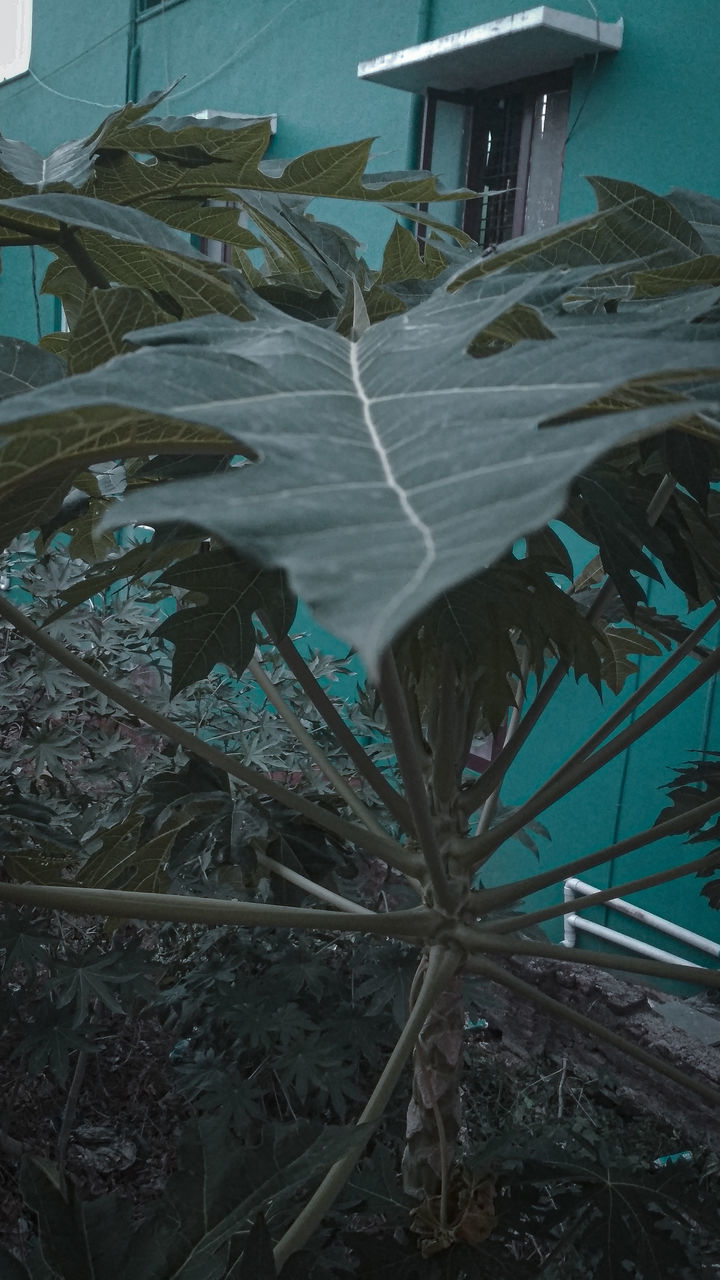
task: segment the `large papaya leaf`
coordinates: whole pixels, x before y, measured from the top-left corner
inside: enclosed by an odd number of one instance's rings
[[[55,356],[32,344],[19,339],[7,338],[0,338],[0,399],[26,392],[32,388],[51,383],[63,377],[65,370],[62,362]]]
[[[89,290],[89,285],[78,269],[62,252],[56,249],[56,255],[49,264],[42,281],[40,293],[57,297],[61,303],[67,320],[70,326],[74,326]]]
[[[268,1125],[261,1144],[252,1149],[252,1161],[241,1144],[219,1143],[211,1121],[203,1120],[186,1128],[179,1149],[179,1170],[170,1178],[160,1206],[133,1236],[134,1256],[143,1260],[143,1270],[138,1272],[137,1264],[123,1273],[123,1280],[194,1280],[218,1280],[227,1273],[224,1258],[230,1240],[249,1229],[256,1214],[264,1210],[273,1228],[288,1217],[288,1203],[345,1153],[362,1146],[367,1140],[369,1126],[325,1129],[318,1133],[317,1128],[302,1123],[273,1131]]]
[[[63,1280],[99,1280],[100,1274],[107,1280],[118,1280],[124,1275],[130,1242],[131,1212],[128,1202],[116,1194],[91,1202],[82,1202],[67,1184],[59,1169],[48,1161],[24,1158],[21,1166],[20,1187],[24,1201],[37,1216],[42,1259],[48,1269],[45,1274]]]
[[[84,236],[84,243],[96,264],[107,278],[137,289],[143,289],[153,294],[154,300],[168,312],[166,319],[189,318],[218,312],[242,320],[251,319],[252,312],[243,300],[246,284],[239,273],[198,255],[197,260],[189,261],[174,253],[158,251],[147,245],[130,243],[88,231]]]
[[[612,275],[629,276],[643,268],[650,269],[692,259],[708,252],[703,238],[670,201],[634,184],[600,177],[589,178],[598,204],[598,212],[552,229],[525,236],[510,242],[493,255],[477,257],[473,263],[457,272],[449,287],[454,290],[474,279],[510,265],[516,270],[541,270],[562,263],[570,266],[628,264]]]
[[[109,414],[102,411],[93,416],[72,415],[61,423],[51,415],[17,431],[3,431],[0,443],[0,545],[4,545],[19,533],[37,528],[55,515],[70,487],[75,476],[91,463],[123,456],[140,456],[159,452],[228,454],[228,440],[223,433],[206,431],[177,422],[173,424],[156,416],[132,414],[123,418],[113,409]]]
[[[182,231],[197,236],[229,243],[243,249],[260,248],[262,243],[253,232],[239,224],[238,209],[234,203],[232,207],[207,204],[194,198],[163,198],[141,200],[138,205],[146,213],[161,220]]]
[[[212,149],[220,132],[213,121],[206,124],[193,119],[191,126],[167,116],[125,131],[122,140],[127,154],[114,173],[111,165],[96,170],[94,193],[103,199],[127,203],[142,195],[162,194],[231,198],[233,188],[302,196],[347,199],[371,202],[411,204],[462,199],[474,194],[467,189],[451,190],[444,188],[431,174],[423,171],[367,172],[373,138],[313,150],[290,160],[261,158],[269,140],[268,122],[247,125],[245,121],[223,131],[221,152]],[[137,153],[154,153],[165,165],[149,166],[133,158]],[[171,136],[176,145],[172,150],[167,145]],[[190,152],[190,164],[182,151]]]
[[[167,316],[144,291],[121,286],[113,289],[90,289],[76,319],[67,349],[67,365],[70,373],[84,372],[129,349],[123,340],[125,334],[140,323],[147,327],[167,321]]]
[[[217,317],[145,332],[150,345],[86,375],[66,380],[51,394],[38,390],[0,405],[0,423],[13,421],[27,433],[82,422],[91,442],[100,414],[118,427],[118,442],[140,414],[153,412],[222,429],[261,464],[132,495],[111,522],[187,520],[219,534],[225,543],[264,564],[285,567],[292,589],[307,601],[321,623],[357,647],[372,673],[390,640],[438,595],[496,560],[518,538],[542,526],[562,510],[570,480],[601,454],[633,434],[683,422],[694,411],[693,378],[704,397],[720,370],[715,344],[630,335],[623,327],[615,339],[611,320],[541,341],[521,341],[497,355],[474,360],[466,351],[478,334],[514,306],[561,296],[568,289],[568,274],[560,272],[538,278],[507,276],[450,298],[441,292],[412,312],[369,328],[357,342],[277,314],[243,325]],[[665,383],[684,386],[655,397],[634,394],[633,386]],[[542,426],[561,417],[564,425]]]
[[[673,290],[682,290],[701,285],[712,285],[716,286],[720,284],[720,254],[705,254],[689,260],[639,273],[634,279],[636,297],[652,297],[658,295],[664,295]]]
[[[673,206],[694,228],[701,237],[708,250],[713,253],[720,253],[720,200],[705,194],[674,187],[668,194],[667,198]]]
[[[164,91],[112,113],[88,138],[65,143],[45,158],[24,143],[0,138],[0,196],[18,196],[23,190],[81,189],[101,200],[124,205],[136,203],[141,197],[168,198],[172,203],[184,197],[225,199],[233,187],[303,196],[414,204],[461,199],[472,192],[445,190],[432,175],[424,172],[367,173],[373,138],[320,149],[290,160],[262,160],[271,137],[269,118],[242,120],[225,116],[202,120],[192,117],[147,117],[147,112],[166,95]],[[136,157],[152,156],[152,165]]]
[[[26,219],[28,223],[55,234],[68,227],[96,232],[117,240],[152,247],[194,260],[203,260],[203,256],[182,235],[168,227],[165,223],[136,208],[119,207],[115,204],[82,195],[63,193],[46,193],[0,200],[0,227],[7,221],[11,228]]]
[[[54,186],[80,188],[89,178],[99,151],[121,135],[124,129],[140,118],[160,102],[170,90],[152,92],[138,104],[129,103],[107,117],[96,130],[86,138],[66,142],[57,147],[47,156],[43,156],[25,143],[0,136],[0,170],[15,179],[16,183],[42,192]],[[5,185],[0,177],[0,190],[6,195]]]

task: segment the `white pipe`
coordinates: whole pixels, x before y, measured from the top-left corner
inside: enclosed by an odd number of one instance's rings
[[[702,967],[690,961],[636,939],[620,932],[581,917],[573,912],[565,917],[567,929],[564,939],[564,945],[573,945],[576,931],[582,931],[601,938],[604,940],[654,959],[684,965],[688,967]],[[573,942],[567,941],[571,933]]]
[[[600,905],[604,905],[630,917],[647,926],[665,934],[686,945],[709,954],[716,958],[720,957],[720,944],[704,936],[689,930],[620,898],[613,898]],[[564,885],[564,898],[567,902],[577,895],[586,895],[600,892],[597,888],[577,878],[569,878]]]

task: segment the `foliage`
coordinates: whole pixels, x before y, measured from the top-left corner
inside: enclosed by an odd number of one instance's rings
[[[338,1092],[312,1088],[302,1106],[290,1083],[272,1083],[272,1072],[304,1042],[297,1007],[311,1008],[331,1048],[342,1044],[354,994],[355,1049],[378,1060],[394,1035],[391,1004],[381,999],[368,1019],[364,996],[392,976],[386,958],[362,940],[330,949],[327,940],[297,937],[279,950],[248,931],[165,928],[156,939],[154,966],[145,958],[145,1017],[159,1013],[173,1035],[194,1034],[176,1041],[167,1064],[168,1080],[195,1099],[195,1116],[177,1138],[176,1169],[158,1200],[140,1204],[131,1218],[125,1188],[88,1201],[51,1160],[25,1157],[20,1183],[28,1210],[37,1215],[42,1253],[29,1249],[17,1275],[44,1276],[42,1258],[56,1276],[74,1275],[71,1260],[89,1251],[90,1266],[125,1277],[131,1264],[139,1275],[168,1277],[173,1266],[200,1265],[213,1275],[211,1255],[226,1260],[218,1275],[252,1274],[274,1276],[265,1245],[301,1194],[288,1177],[263,1224],[249,1225],[271,1193],[262,1182],[297,1151],[308,1180],[333,1150],[312,1142],[324,1124],[338,1122]],[[586,1276],[592,1268],[613,1277],[626,1275],[628,1259],[644,1277],[696,1275],[713,1258],[717,1240],[717,1167],[710,1155],[656,1169],[655,1161],[683,1139],[641,1119],[622,1119],[608,1082],[588,1080],[567,1065],[552,1070],[535,1063],[509,1070],[477,1030],[465,1039],[469,1175],[479,1185],[494,1168],[496,1225],[483,1247],[484,1265],[498,1276]],[[398,1185],[395,1166],[403,1132],[402,1101],[398,1099],[322,1232],[322,1252],[302,1250],[285,1269],[296,1280],[320,1274],[388,1273],[425,1280],[473,1273],[480,1259],[463,1237],[443,1255],[421,1256],[405,1223],[413,1202]],[[45,965],[52,968],[59,949],[76,967],[99,949],[78,930],[61,942],[48,922],[17,919],[16,938],[39,938]],[[228,1252],[215,1222],[225,1181],[244,1208]],[[217,1205],[201,1214],[198,1192],[211,1170]],[[112,1004],[100,1024],[104,1037],[127,1016]],[[347,1060],[360,1067],[359,1086],[378,1069],[376,1060],[362,1067],[357,1052]],[[470,1008],[486,995],[476,983],[467,993]],[[33,996],[25,984],[16,1001],[26,1011]],[[103,1240],[114,1238],[117,1257],[107,1258]],[[125,941],[121,953],[130,959],[142,955]],[[121,949],[99,942],[107,961]],[[253,1191],[253,1202],[239,1200],[245,1184]],[[243,1062],[242,1099],[237,1086],[239,1062]],[[292,1118],[302,1108],[304,1123]]]
[[[20,1173],[24,1200],[39,1218],[39,1248],[31,1255],[29,1268],[18,1266],[18,1276],[70,1280],[102,1274],[113,1280],[139,1276],[146,1280],[164,1280],[170,1276],[201,1277],[211,1280],[242,1277],[246,1259],[239,1255],[237,1239],[260,1208],[272,1201],[272,1221],[277,1224],[287,1215],[288,1202],[339,1155],[362,1140],[363,1132],[325,1129],[317,1136],[309,1125],[299,1124],[269,1135],[255,1146],[251,1163],[242,1149],[218,1148],[216,1132],[201,1123],[187,1128],[180,1141],[178,1170],[169,1180],[164,1199],[136,1231],[132,1231],[128,1203],[113,1196],[89,1202],[76,1201],[71,1188],[58,1179],[56,1170],[39,1161],[26,1161]]]
[[[529,954],[686,979],[688,970],[659,960],[560,949],[536,928],[581,903],[517,911],[535,891],[669,835],[700,833],[719,808],[709,765],[681,778],[658,825],[559,867],[484,888],[477,875],[511,840],[546,833],[538,818],[715,677],[720,657],[701,643],[718,616],[719,304],[712,271],[720,204],[684,191],[660,197],[627,183],[595,178],[596,214],[512,243],[489,257],[434,218],[424,255],[398,221],[375,271],[348,234],[311,217],[314,196],[384,203],[400,219],[424,218],[411,205],[457,198],[425,174],[367,174],[368,142],[267,161],[268,122],[153,118],[154,94],[44,159],[18,141],[0,144],[0,244],[38,244],[53,254],[42,288],[61,300],[71,329],[32,343],[0,342],[2,541],[7,548],[3,616],[7,761],[1,900],[108,916],[236,928],[197,940],[154,1003],[175,1024],[177,1075],[202,1116],[185,1134],[164,1205],[133,1234],[121,1201],[78,1202],[59,1169],[25,1163],[22,1189],[39,1220],[39,1244],[16,1275],[65,1276],[71,1254],[123,1277],[141,1256],[146,1273],[237,1277],[256,1267],[300,1276],[311,1236],[346,1184],[414,1050],[412,1095],[401,1167],[423,1259],[404,1257],[405,1275],[460,1273],[494,1250],[494,1177],[520,1172],[522,1222],[539,1210],[553,1230],[565,1210],[593,1253],[601,1192],[612,1191],[607,1274],[653,1275],[652,1235],[704,1217],[678,1184],[677,1211],[599,1145],[559,1155],[554,1147],[462,1151],[463,969],[519,987],[495,957]],[[31,1068],[65,1078],[76,1055],[64,1127],[69,1128],[98,1009],[118,1014],[144,974],[126,948],[86,949],[72,959],[11,921],[7,963],[39,965],[20,1050]],[[566,675],[623,696],[640,658],[662,659],[551,778],[512,808],[499,795],[506,773]],[[306,652],[290,638],[297,598],[362,659],[370,681],[348,705],[328,697],[325,678],[350,668]],[[257,1177],[230,1140],[214,1167],[207,1138],[220,1127],[256,1138]],[[649,607],[643,577],[680,588],[688,617]],[[717,852],[632,882],[631,891],[717,866]],[[590,544],[590,560],[577,577],[565,546],[570,530]],[[221,238],[233,261],[210,262],[188,237]],[[360,1179],[390,1184],[387,1159],[377,1144]],[[323,1264],[342,1269],[350,1246],[340,1232],[339,1252],[325,1234]],[[593,1024],[520,983],[522,992],[568,1019]],[[337,1131],[378,1074],[356,1128]],[[644,1065],[683,1079],[669,1064],[628,1045]],[[407,1013],[395,973],[413,959]],[[366,1233],[355,1255],[381,1275]],[[322,1179],[300,1211],[293,1200],[324,1169]],[[720,986],[716,970],[695,969],[698,983]],[[689,1078],[683,1082],[716,1105],[717,1093]],[[565,1240],[544,1267],[571,1255]],[[628,1234],[639,1213],[647,1236]]]

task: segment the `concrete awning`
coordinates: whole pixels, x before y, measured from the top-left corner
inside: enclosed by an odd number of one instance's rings
[[[623,38],[623,19],[614,23],[600,22],[543,5],[359,63],[357,77],[421,95],[428,88],[449,92],[471,89],[478,90],[566,68],[585,56],[619,51]]]

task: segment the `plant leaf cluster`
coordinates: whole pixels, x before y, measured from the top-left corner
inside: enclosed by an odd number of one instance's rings
[[[489,257],[433,217],[424,254],[397,222],[376,270],[349,234],[312,217],[314,197],[382,203],[401,219],[424,217],[410,206],[468,194],[441,191],[430,174],[369,174],[367,140],[284,161],[265,158],[269,123],[150,116],[163,95],[150,95],[44,159],[21,143],[0,140],[0,245],[38,245],[54,254],[42,287],[62,301],[70,331],[35,345],[0,339],[0,498],[8,574],[3,594],[8,832],[3,837],[3,899],[150,920],[161,916],[250,929],[231,957],[209,940],[205,966],[189,966],[161,999],[177,1030],[177,1074],[205,1117],[185,1137],[167,1202],[133,1237],[148,1276],[239,1276],[255,1264],[290,1275],[386,1109],[415,1042],[446,1044],[433,1022],[461,964],[518,987],[493,957],[525,952],[674,978],[687,971],[661,961],[562,950],[535,929],[570,906],[516,912],[525,895],[668,835],[700,834],[719,809],[710,765],[679,776],[660,826],[526,879],[482,887],[476,873],[509,839],[547,833],[538,817],[716,676],[720,657],[704,640],[717,613],[720,390],[717,201],[676,190],[665,199],[626,182],[592,178],[598,211],[573,223],[512,242]],[[42,965],[43,941],[16,928],[9,950],[17,965],[38,963],[39,1011],[24,1030],[21,1050],[32,1067],[63,1077],[93,1049],[91,1009],[118,1015],[143,975],[97,949]],[[128,1219],[122,1203],[80,1204],[56,1171],[26,1163],[22,1187],[41,1224],[28,1275],[63,1278],[72,1254],[122,1280],[131,1264]],[[491,1175],[474,1176],[423,1084],[418,1052],[412,1093],[431,1147],[405,1150],[406,1185],[427,1190],[415,1213],[426,1248],[450,1254],[487,1234],[489,1209],[457,1246],[447,1207],[458,1187],[490,1195]],[[499,787],[568,671],[617,695],[636,685],[558,770],[517,806],[503,803]],[[627,1180],[577,1155],[570,1174],[586,1203],[576,1220],[594,1249],[601,1196],[612,1185],[610,1265],[652,1275],[654,1238],[669,1219],[643,1178]],[[323,686],[346,660],[322,668],[288,638],[298,599],[361,660],[372,684],[348,711]],[[355,1130],[295,1141],[280,1129],[295,1112],[342,1119],[368,1092],[366,1075],[378,1076]],[[213,1124],[254,1134],[261,1173],[250,1187],[236,1147],[213,1168],[207,1143]],[[651,608],[642,578],[678,586],[701,623]],[[335,994],[347,936],[371,935],[375,961],[354,964],[349,992]],[[536,1154],[523,1173],[532,1188],[558,1181],[557,1205],[568,1211],[555,1152]],[[578,576],[565,544],[568,529],[588,543],[590,559]],[[478,737],[492,744],[485,769],[469,782],[465,770]],[[253,928],[261,921],[278,930],[313,929],[269,943]],[[128,1249],[108,1257],[106,1221],[115,1222]],[[288,1204],[322,1169],[324,1176],[298,1214]],[[420,955],[410,984],[394,972],[413,951]],[[676,1069],[629,1045],[644,1063],[682,1080]],[[630,1224],[642,1210],[651,1227],[632,1241]],[[674,687],[635,714],[668,674]],[[219,262],[200,251],[213,238],[226,245]],[[717,987],[718,972],[701,968],[692,977]],[[452,1021],[463,1027],[459,979]],[[718,1095],[702,1082],[687,1082],[707,1100]],[[455,1076],[448,1116],[462,1105]]]

